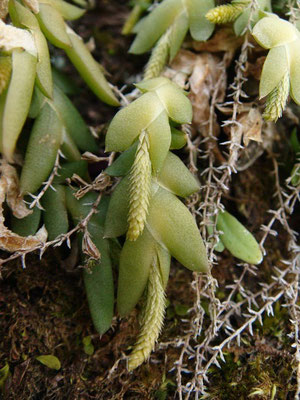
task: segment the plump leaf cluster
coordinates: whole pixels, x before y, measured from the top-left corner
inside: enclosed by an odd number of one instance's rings
[[[0,69],[1,105],[0,109],[1,117],[0,131],[1,135],[1,151],[8,161],[12,161],[17,141],[21,132],[28,114],[34,87],[38,88],[49,101],[53,100],[53,81],[47,39],[54,45],[63,49],[86,82],[99,98],[111,105],[119,105],[98,64],[94,59],[80,37],[66,25],[65,19],[72,20],[78,18],[83,14],[84,10],[63,1],[47,0],[37,2],[36,7],[27,7],[28,2],[21,3],[15,0],[9,0],[9,14],[13,25],[7,25],[1,20],[1,30],[0,43],[1,55]]]
[[[138,154],[137,140],[144,131],[149,136],[149,156],[151,164],[151,179],[149,201],[144,230],[136,240],[127,239],[121,251],[118,284],[118,309],[120,314],[124,315],[131,311],[143,294],[154,258],[158,257],[161,274],[165,285],[167,281],[171,255],[188,268],[194,271],[206,271],[208,266],[205,249],[197,227],[193,217],[177,196],[184,198],[198,190],[199,186],[197,181],[178,157],[169,151],[172,142],[176,142],[177,133],[173,134],[170,123],[186,123],[191,121],[192,115],[190,102],[179,87],[165,78],[157,78],[145,81],[137,85],[142,94],[139,98],[117,113],[110,125],[106,139],[106,149],[125,152],[105,171],[110,175],[123,177],[113,193],[108,209],[104,232],[106,237],[117,237],[126,233],[130,227],[128,223],[130,216],[130,189],[132,185],[138,185],[142,182],[133,182],[131,178],[132,166]]]

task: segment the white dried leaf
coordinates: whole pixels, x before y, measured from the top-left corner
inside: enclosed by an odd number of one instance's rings
[[[247,113],[243,113],[242,115],[238,117],[238,122],[241,124],[243,133],[243,141],[245,146],[248,146],[250,140],[252,140],[258,142],[262,142],[262,136],[261,138],[263,120],[260,111],[256,108],[251,108],[249,112]]]
[[[187,80],[189,83],[190,91],[189,98],[193,107],[193,122],[201,131],[206,137],[209,127],[207,123],[210,115],[210,105],[211,97],[216,89],[216,85],[224,71],[224,66],[221,65],[221,59],[217,56],[207,53],[196,54],[189,51],[181,50],[171,64],[171,69],[167,69],[167,73],[171,79],[183,87]],[[226,87],[226,81],[224,78],[219,84],[216,102],[223,102],[224,100]],[[219,130],[219,125],[216,121],[216,116],[214,116],[214,133],[216,136]]]
[[[31,214],[33,210],[29,210],[23,200],[23,198],[20,194],[19,187],[19,182],[17,174],[15,168],[8,164],[3,163],[0,168],[2,175],[0,182],[0,185],[4,188],[6,197],[6,201],[8,205],[12,211],[14,216],[18,218],[23,218]]]
[[[1,165],[2,175],[0,179],[0,249],[6,251],[12,252],[21,251],[29,251],[41,247],[43,243],[45,243],[47,239],[47,230],[43,227],[33,236],[23,237],[9,230],[4,224],[3,205],[5,198],[9,199],[9,204],[13,209],[15,213],[20,215],[26,212],[21,200],[17,198],[16,194],[18,193],[17,186],[16,188],[17,183],[14,168],[6,164]]]
[[[37,56],[37,51],[34,39],[30,32],[24,29],[20,29],[4,23],[1,19],[0,22],[0,47],[5,51],[9,51],[13,50],[17,48],[21,48],[25,50],[34,56]]]
[[[39,4],[38,0],[22,0],[32,12],[36,14],[39,13]]]

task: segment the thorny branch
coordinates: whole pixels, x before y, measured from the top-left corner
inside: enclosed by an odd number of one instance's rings
[[[273,313],[273,307],[277,301],[287,298],[285,306],[289,309],[293,330],[290,335],[293,341],[292,345],[295,349],[294,357],[297,367],[296,375],[297,379],[297,388],[294,399],[300,398],[300,355],[299,328],[300,324],[299,295],[299,248],[296,243],[296,233],[289,227],[288,218],[293,212],[295,204],[299,199],[299,188],[293,187],[288,180],[285,192],[280,186],[277,159],[271,155],[274,167],[276,195],[279,202],[279,207],[276,211],[270,210],[272,217],[267,226],[262,226],[263,234],[260,244],[265,254],[264,244],[269,235],[278,235],[272,227],[275,221],[279,221],[289,236],[290,259],[284,261],[285,269],[274,266],[274,273],[270,284],[262,284],[256,293],[252,293],[245,285],[247,275],[257,275],[256,267],[246,264],[241,265],[242,269],[239,277],[233,283],[225,288],[230,290],[225,300],[221,302],[216,296],[217,282],[210,273],[205,277],[200,277],[196,273],[192,286],[195,296],[195,302],[191,311],[192,321],[184,337],[177,338],[173,342],[174,347],[181,347],[180,356],[176,364],[177,388],[179,399],[188,399],[193,395],[195,399],[199,399],[201,395],[205,393],[209,370],[212,365],[220,366],[219,360],[225,361],[223,352],[234,340],[239,344],[242,334],[247,330],[252,334],[252,324],[258,320],[262,325],[262,318],[265,313],[269,315]],[[236,66],[236,72],[234,82],[230,87],[232,91],[232,101],[227,102],[223,105],[232,107],[231,118],[224,122],[223,126],[229,126],[231,136],[229,141],[222,144],[228,146],[229,152],[227,165],[217,166],[213,150],[217,145],[217,139],[214,135],[213,128],[213,119],[219,87],[222,79],[226,79],[226,69],[224,65],[220,65],[224,72],[216,84],[212,95],[209,122],[209,135],[200,143],[206,150],[198,150],[198,144],[188,141],[190,166],[195,172],[197,164],[197,159],[206,161],[208,167],[201,173],[204,184],[201,191],[201,205],[194,212],[196,216],[201,218],[200,229],[203,237],[207,239],[207,249],[212,266],[216,261],[214,247],[218,239],[218,235],[213,218],[223,207],[221,203],[222,197],[229,189],[229,185],[232,173],[237,173],[236,166],[242,146],[241,141],[242,137],[237,118],[242,102],[247,96],[243,90],[243,86],[246,80],[245,73],[249,50],[253,47],[249,40],[251,13],[248,27]],[[208,322],[201,304],[202,299],[208,299],[210,307],[210,316]],[[244,320],[238,327],[232,325],[229,318],[235,314]],[[213,225],[213,234],[207,237],[206,225]],[[238,293],[244,299],[238,303],[234,301]],[[252,1],[250,6],[253,13],[256,7],[256,2]],[[294,8],[291,12],[291,18],[295,19]],[[205,338],[199,343],[200,335]],[[219,345],[213,345],[217,340]]]

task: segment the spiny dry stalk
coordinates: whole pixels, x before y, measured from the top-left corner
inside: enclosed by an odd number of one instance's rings
[[[219,366],[219,359],[224,360],[223,350],[232,342],[236,340],[239,345],[243,333],[247,330],[252,334],[252,325],[257,320],[261,322],[264,314],[272,315],[274,304],[286,295],[286,287],[295,288],[299,273],[292,275],[296,278],[291,281],[285,279],[295,267],[296,257],[294,252],[289,261],[289,265],[284,271],[275,265],[275,273],[270,284],[262,284],[263,288],[258,286],[257,291],[252,293],[245,284],[249,275],[259,278],[257,268],[247,264],[240,264],[240,275],[233,284],[226,287],[229,292],[225,300],[220,301],[215,294],[218,283],[211,274],[200,278],[196,273],[192,286],[196,298],[191,313],[193,317],[191,324],[186,331],[186,335],[173,341],[173,345],[182,349],[177,364],[177,391],[180,399],[199,398],[206,390],[205,382],[208,381],[208,370],[214,364]],[[241,142],[242,136],[237,117],[241,106],[241,100],[248,97],[243,90],[243,86],[246,80],[245,73],[249,50],[253,47],[248,33],[246,33],[239,58],[236,64],[236,72],[234,82],[230,87],[232,91],[232,100],[224,105],[232,107],[231,118],[224,122],[224,126],[230,126],[231,139],[222,145],[228,145],[229,151],[227,165],[217,166],[213,150],[217,143],[217,139],[214,135],[212,122],[218,87],[218,83],[212,96],[209,125],[209,136],[203,140],[202,146],[206,146],[206,150],[201,153],[195,147],[195,154],[207,163],[208,167],[202,173],[204,183],[201,195],[202,203],[199,208],[195,210],[195,215],[201,217],[200,229],[203,237],[207,237],[206,228],[207,224],[213,224],[211,219],[222,207],[221,201],[224,192],[228,192],[231,174],[237,172],[236,165],[242,147]],[[295,325],[299,324],[299,309],[295,308],[298,292],[293,289],[290,302],[291,315]],[[216,258],[213,248],[218,236],[214,225],[214,232],[207,244],[207,249],[211,263],[215,264]],[[201,301],[207,299],[210,306],[210,320],[205,322],[207,327],[203,333],[204,322],[207,318],[201,305]],[[295,189],[281,210],[287,207],[291,210],[294,206],[297,197]],[[294,360],[299,359],[299,336],[298,327],[293,334],[295,341],[293,345],[298,349]],[[245,320],[239,327],[233,326],[230,319],[234,314]],[[271,227],[273,222],[280,217],[277,212],[269,227],[269,231],[265,233],[261,242],[261,247],[268,236],[272,232]],[[252,1],[250,5],[251,11],[247,29],[249,33],[252,13],[256,8],[256,2]],[[234,299],[238,294],[244,299],[236,304]],[[283,223],[292,238],[287,222]],[[200,344],[198,339],[201,335],[205,338]],[[193,143],[189,143],[189,150],[193,149]],[[219,341],[218,345],[211,345],[214,341]],[[285,215],[282,221],[288,221]],[[293,249],[296,243],[293,238]],[[191,358],[193,363],[189,362]]]

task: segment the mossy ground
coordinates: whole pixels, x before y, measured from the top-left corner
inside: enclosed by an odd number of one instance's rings
[[[128,354],[139,328],[135,313],[122,321],[115,319],[112,329],[100,338],[92,326],[82,281],[81,270],[66,248],[48,250],[41,260],[35,255],[28,256],[26,269],[22,268],[20,260],[5,265],[1,270],[2,278],[0,282],[0,369],[8,364],[10,373],[5,380],[0,378],[2,385],[0,397],[6,400],[73,399],[79,400],[106,399],[174,399],[176,390],[176,372],[173,368],[180,355],[180,349],[172,344],[177,337],[184,337],[189,317],[187,310],[193,305],[193,293],[190,285],[192,274],[174,263],[172,269],[167,292],[169,302],[164,329],[159,342],[166,343],[151,357],[151,361],[130,374],[126,370],[126,365],[122,355]],[[240,347],[235,343],[224,351],[226,363],[219,360],[221,368],[211,367],[208,375],[210,379],[204,398],[219,400],[251,399],[256,400],[279,399],[293,399],[296,381],[292,377],[295,367],[290,342],[287,337],[291,323],[287,310],[276,303],[274,316],[265,317],[263,326],[253,324],[253,336],[244,332]],[[123,38],[120,33],[127,9],[125,2],[103,0],[75,26],[84,39],[94,35],[97,47],[96,54],[110,73],[112,82],[119,85],[133,75],[140,72],[147,58],[127,55],[127,50],[132,38]],[[244,216],[248,229],[258,230],[259,226],[268,221],[267,210],[273,207],[273,193],[270,185],[272,162],[264,155],[250,168],[234,177],[230,192],[225,201],[227,208]],[[106,123],[115,110],[102,104],[83,88],[83,94],[74,100],[89,122],[94,126]],[[238,271],[232,256],[226,251],[212,272],[220,284],[216,295],[221,301],[228,293],[226,287],[236,278]],[[266,245],[269,255],[262,268],[259,277],[265,283],[270,283],[273,264],[286,257],[287,237],[276,224],[279,234],[276,247],[270,239]],[[60,361],[62,366],[59,371],[50,369],[38,362],[35,357],[53,353]],[[255,278],[247,277],[247,287],[249,291],[257,285]],[[72,77],[77,75],[67,63],[64,68]],[[91,171],[96,174],[103,167],[100,163]],[[204,299],[202,303],[204,310],[208,310],[208,301]],[[234,317],[233,325],[239,326],[239,317]],[[287,152],[283,151],[282,160],[286,159]],[[88,345],[87,337],[91,338],[92,346]],[[297,226],[296,216],[292,225]],[[115,363],[121,356],[121,362]]]

